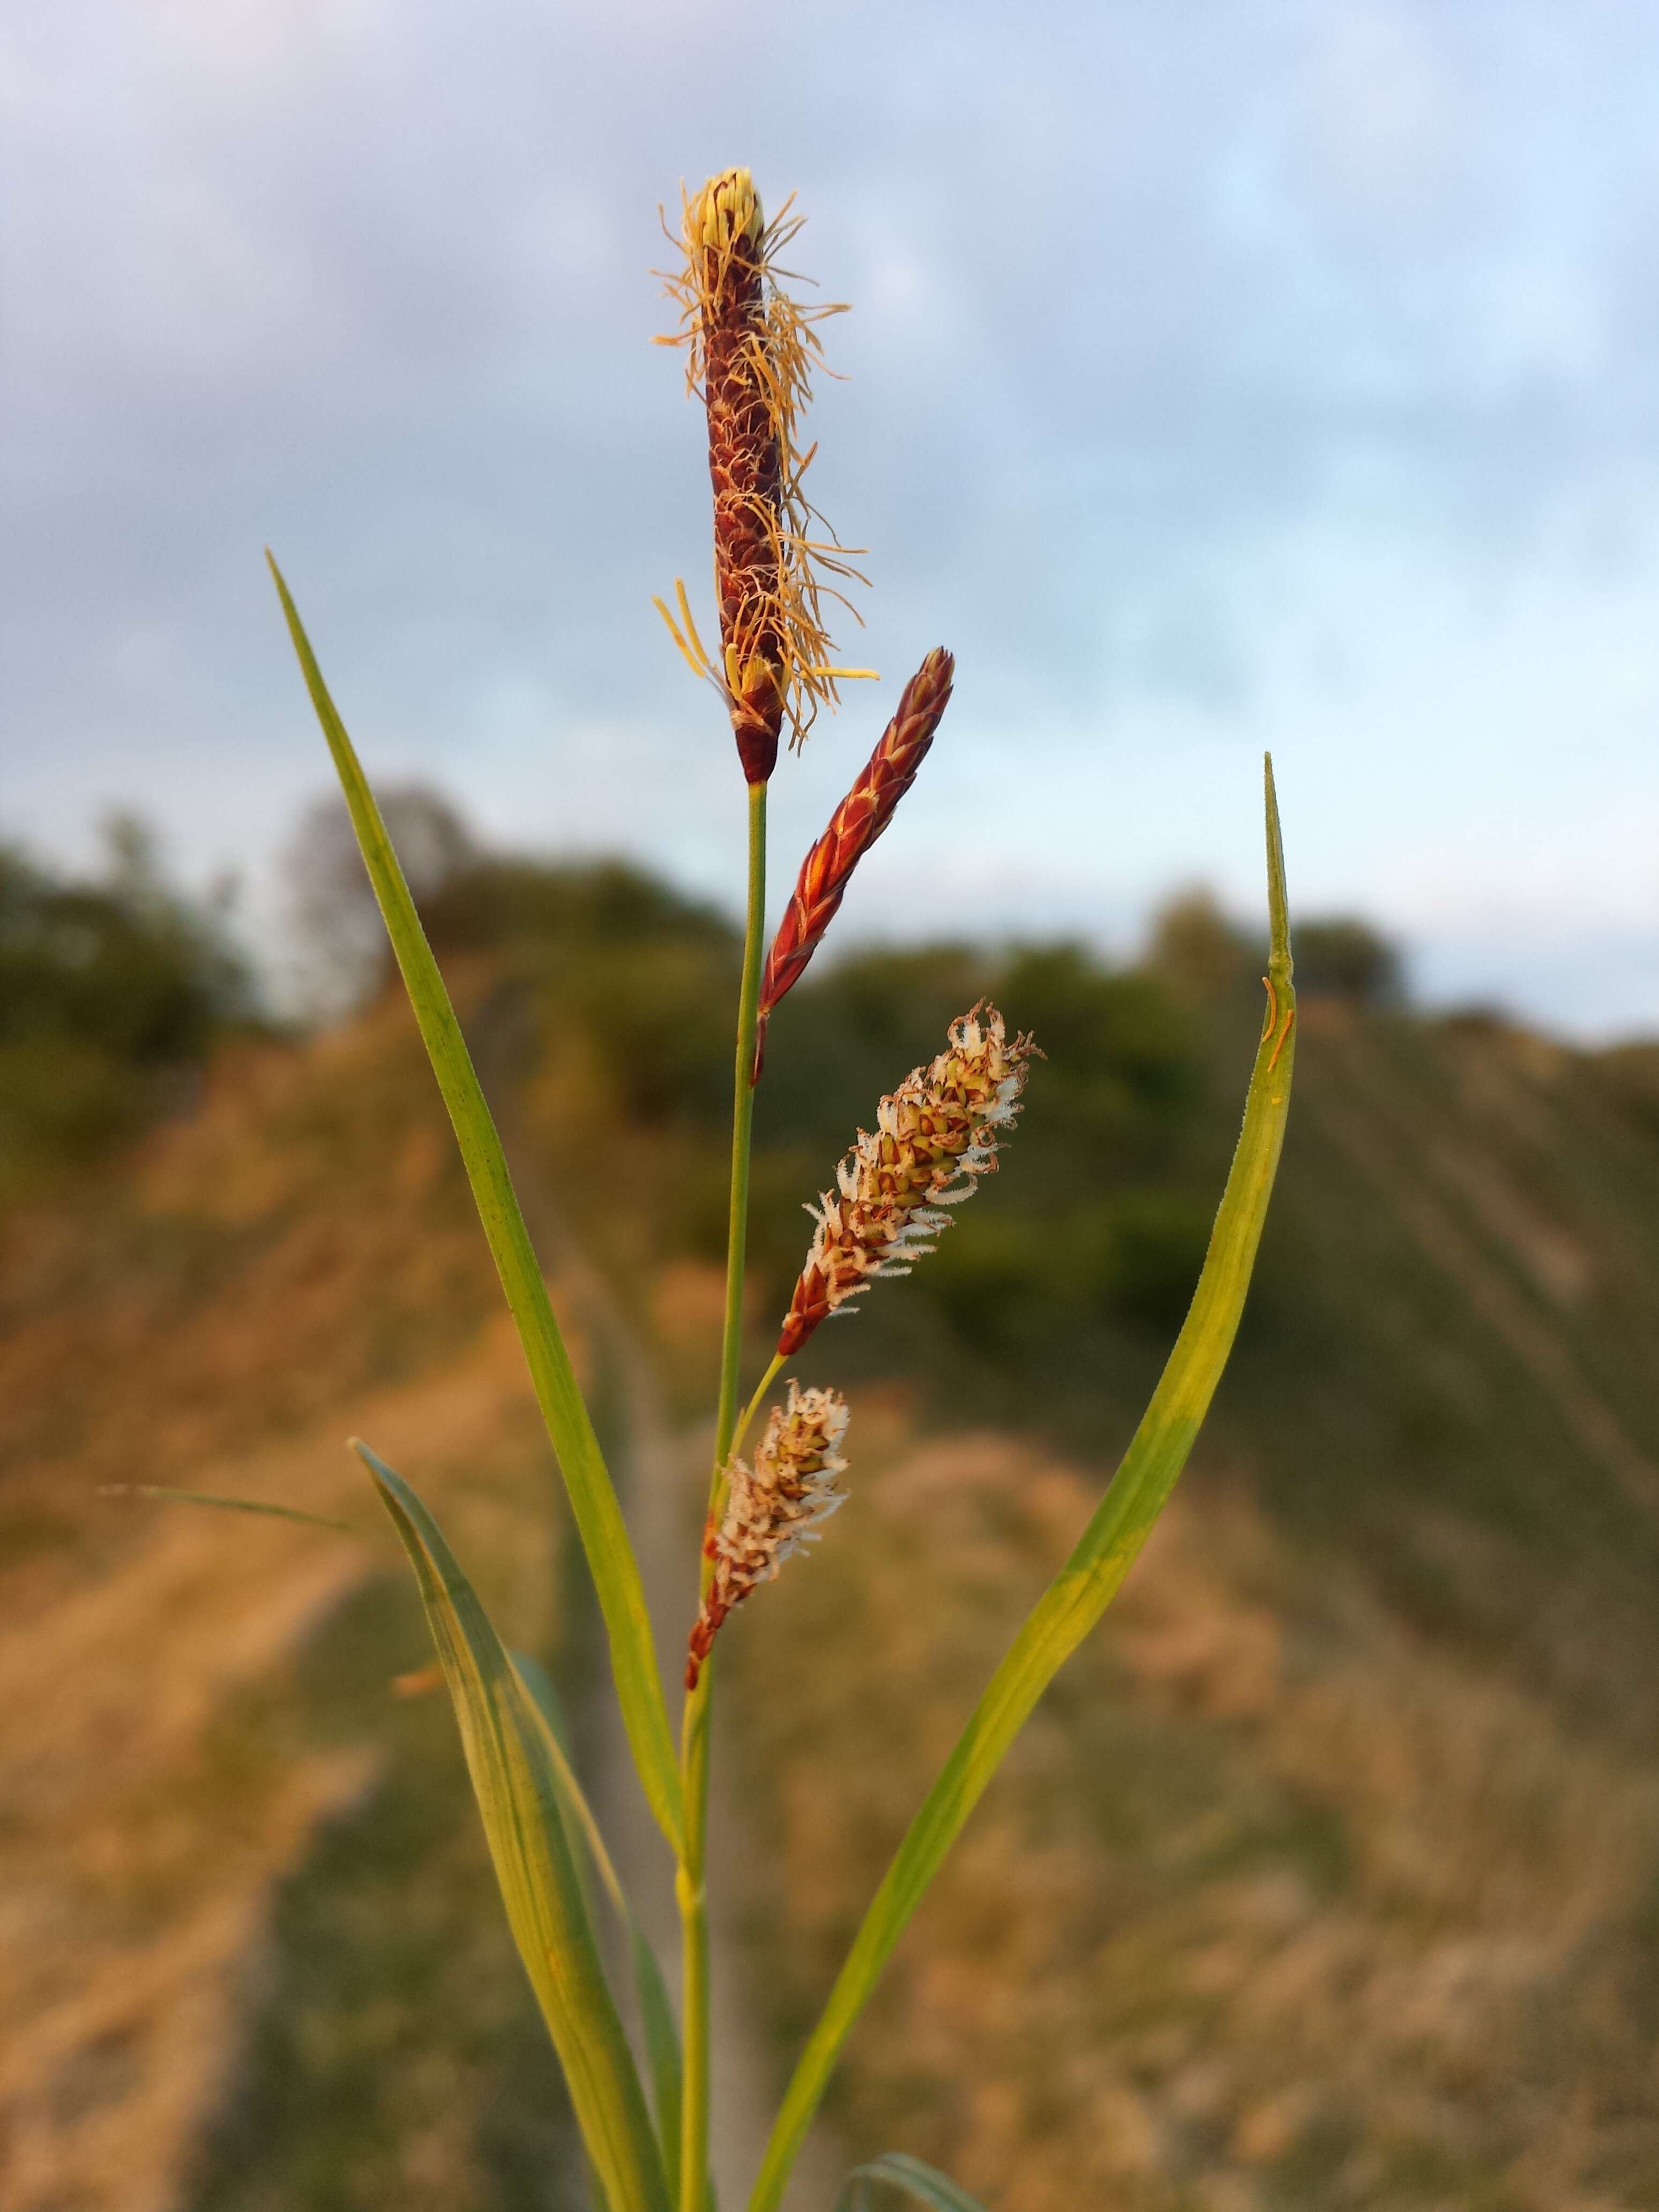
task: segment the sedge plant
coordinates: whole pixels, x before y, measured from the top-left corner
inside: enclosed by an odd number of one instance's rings
[[[714,626],[706,647],[684,583],[659,609],[681,654],[718,700],[734,736],[749,823],[745,925],[736,1024],[726,1297],[703,1553],[677,1723],[663,1682],[630,1534],[556,1318],[468,1049],[374,799],[280,573],[276,586],[514,1317],[596,1592],[627,1739],[647,1804],[673,1855],[681,1938],[678,2008],[624,1892],[564,1747],[550,1686],[503,1646],[436,1522],[407,1481],[357,1443],[415,1571],[444,1672],[511,1929],[556,2049],[605,2212],[710,2212],[710,1943],[706,1887],[711,1710],[722,1623],[812,1538],[843,1498],[850,1415],[839,1392],[783,1382],[788,1364],[819,1326],[927,1255],[1010,1137],[1038,1047],[986,1003],[963,1011],[931,1061],[897,1081],[817,1203],[811,1243],[763,1371],[745,1378],[744,1280],[752,1110],[769,1018],[822,944],[855,868],[915,779],[952,693],[952,656],[931,651],[903,690],[874,752],[806,858],[769,945],[765,933],[767,794],[786,733],[794,746],[857,671],[837,665],[826,626],[858,573],[811,502],[799,427],[829,307],[805,307],[791,293],[777,258],[801,223],[788,204],[769,222],[749,172],[737,168],[683,196],[676,266],[668,275],[691,388],[706,409],[714,510]],[[1191,1306],[1150,1403],[1101,1502],[988,1682],[905,1834],[794,2067],[749,2197],[750,2212],[775,2212],[843,2045],[904,1929],[1033,1706],[1121,1584],[1187,1461],[1235,1339],[1280,1153],[1295,1052],[1295,1006],[1279,825],[1270,762],[1265,774],[1269,951],[1266,1009],[1238,1140]],[[973,2202],[942,2173],[896,2152],[851,2174],[842,2201],[856,2207],[878,2185],[959,2212]],[[614,1913],[641,2033],[630,2045],[593,1917]]]

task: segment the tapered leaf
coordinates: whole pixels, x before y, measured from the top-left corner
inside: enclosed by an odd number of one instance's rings
[[[567,1838],[544,1725],[436,1522],[410,1487],[365,1445],[358,1443],[413,1566],[459,1722],[468,1766],[510,1926],[561,2061],[585,2146],[611,2212],[668,2212],[665,2179],[639,2079],[603,1971]]]
[[[682,2058],[678,2026],[656,1955],[628,1899],[598,1823],[571,1764],[568,1735],[556,1688],[545,1668],[529,1656],[515,1652],[512,1656],[543,1729],[573,1855],[585,1851],[619,1922],[628,1948],[652,2084],[652,2100],[671,2202],[677,2202],[681,2123]]]
[[[1265,765],[1267,869],[1271,927],[1267,1015],[1248,1093],[1242,1131],[1191,1307],[1154,1395],[1109,1489],[1068,1561],[1023,1626],[915,1819],[872,1903],[790,2084],[750,2199],[750,2212],[775,2212],[793,2160],[847,2035],[943,1859],[1048,1683],[1099,1619],[1145,1542],[1189,1454],[1231,1351],[1240,1319],[1279,1161],[1288,1109],[1294,1048],[1295,1006],[1279,818],[1270,760]]]
[[[262,1516],[272,1517],[360,1538],[368,1534],[345,1522],[277,1503],[161,1486],[117,1483],[100,1486],[100,1496],[135,1496],[152,1500],[180,1502]]]
[[[903,2154],[886,2154],[853,2170],[838,2199],[836,2212],[866,2212],[872,2183],[884,2183],[937,2212],[984,2212],[984,2208],[951,2179],[921,2160]]]
[[[519,1331],[537,1395],[560,1465],[605,1622],[617,1694],[634,1757],[652,1809],[678,1855],[681,1846],[682,1817],[678,1769],[637,1566],[617,1497],[553,1313],[497,1135],[451,1003],[373,795],[328,690],[284,580],[272,559],[271,571],[314,709],[327,739],[366,866],[460,1150],[483,1225]]]

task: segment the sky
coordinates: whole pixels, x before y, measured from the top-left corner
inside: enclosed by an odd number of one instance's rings
[[[731,162],[810,218],[789,258],[854,313],[833,320],[812,429],[816,500],[872,577],[846,657],[881,670],[774,780],[778,892],[872,744],[905,677],[937,642],[957,652],[958,688],[935,750],[837,925],[860,934],[1079,933],[1125,948],[1173,890],[1204,883],[1243,921],[1261,915],[1260,755],[1273,750],[1297,908],[1360,913],[1399,938],[1429,1000],[1493,1003],[1585,1039],[1659,1030],[1659,13],[1650,0],[1164,0],[801,6],[763,0],[15,0],[0,31],[0,833],[78,866],[105,807],[141,807],[192,883],[235,868],[260,947],[281,950],[275,859],[327,772],[260,557],[276,549],[371,775],[441,783],[489,837],[549,850],[627,851],[734,905],[742,868],[743,791],[719,704],[679,663],[650,605],[679,574],[709,611],[707,458],[660,301],[659,207]]]

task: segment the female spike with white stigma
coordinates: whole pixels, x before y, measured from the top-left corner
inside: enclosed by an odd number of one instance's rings
[[[875,672],[833,666],[825,601],[851,605],[831,579],[863,580],[805,495],[803,483],[816,448],[799,449],[796,427],[811,396],[811,372],[823,356],[815,325],[842,307],[805,307],[784,289],[776,257],[803,224],[788,200],[769,225],[749,169],[736,167],[709,179],[695,198],[683,195],[682,267],[665,275],[665,288],[682,309],[679,331],[659,342],[688,347],[688,386],[705,401],[714,502],[714,567],[720,638],[718,662],[699,639],[683,583],[677,586],[678,619],[660,599],[655,603],[686,661],[720,691],[727,706],[744,775],[751,785],[770,778],[785,720],[799,742],[822,703],[836,704],[838,681]]]
[[[878,1277],[907,1274],[914,1260],[933,1249],[932,1240],[951,1223],[946,1209],[972,1194],[979,1178],[997,1168],[998,1130],[1010,1127],[1018,1115],[1029,1060],[1037,1051],[1030,1036],[1008,1036],[1001,1013],[983,1000],[950,1026],[947,1048],[928,1067],[916,1069],[878,1107],[875,1133],[862,1132],[837,1170],[837,1188],[811,1208],[817,1227],[778,1341],[778,1358],[792,1358],[823,1322]]]
[[[774,1407],[750,1468],[740,1459],[732,1464],[725,1509],[718,1528],[711,1528],[703,1549],[714,1567],[690,1642],[686,1686],[694,1690],[715,1634],[726,1614],[763,1582],[772,1578],[791,1553],[816,1539],[823,1523],[845,1499],[836,1481],[847,1465],[837,1450],[849,1419],[846,1401],[833,1390],[800,1388],[792,1380],[787,1406]]]

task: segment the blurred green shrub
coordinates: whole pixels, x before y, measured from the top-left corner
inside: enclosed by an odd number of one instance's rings
[[[1358,1006],[1378,1007],[1398,1004],[1405,997],[1402,964],[1398,949],[1365,922],[1352,917],[1340,916],[1301,922],[1296,929],[1294,945],[1297,987],[1304,995],[1341,1000]]]
[[[33,861],[15,847],[0,848],[0,1200],[15,1200],[118,1143],[179,1098],[226,1025],[248,1021],[253,1004],[248,970],[228,942],[222,906],[193,903],[166,879],[149,831],[133,817],[118,815],[106,825],[106,866],[91,879],[68,879]]]
[[[1104,1321],[1170,1333],[1183,1318],[1202,1264],[1212,1221],[1204,1209],[1172,1189],[1134,1188],[1057,1218],[1010,1206],[1001,1213],[963,1223],[944,1237],[925,1278],[924,1291],[963,1341],[981,1341],[1007,1355],[1081,1321]]]
[[[1177,1192],[1152,1188],[1125,1191],[1095,1217],[1079,1224],[1077,1249],[1079,1286],[1085,1302],[1097,1312],[1165,1332],[1178,1327],[1186,1313],[1203,1263],[1212,1224],[1212,1212]]]

